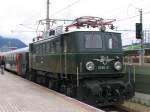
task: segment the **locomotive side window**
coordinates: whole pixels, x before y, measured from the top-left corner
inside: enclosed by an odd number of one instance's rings
[[[53,44],[53,48],[55,54],[56,52],[56,42],[54,40]]]
[[[56,52],[59,53],[60,51],[60,41],[56,41]]]
[[[54,45],[52,41],[51,44],[51,53],[54,53]]]
[[[39,46],[37,45],[35,46],[36,52],[36,54],[39,54]]]
[[[41,47],[42,46],[38,45],[38,50],[37,48],[38,51],[39,56],[41,53]]]
[[[46,43],[46,53],[49,53],[50,46],[49,43]]]
[[[47,48],[46,44],[47,46],[46,42],[43,47],[44,47],[44,51],[43,51],[45,55],[47,53],[47,49],[46,46]]]
[[[42,49],[42,55],[46,54],[45,53],[46,48],[44,43],[43,42]]]
[[[39,54],[42,55],[42,43],[39,47]]]
[[[29,49],[32,53],[35,53],[35,50],[33,44],[28,45],[30,46]]]
[[[47,43],[49,44],[49,53],[51,53],[51,42]]]
[[[100,35],[92,34],[93,35],[89,34],[87,35],[85,35],[85,48],[102,48],[102,39]]]
[[[112,45],[113,48],[118,48],[119,46],[119,41],[117,37],[115,37],[111,40],[113,40],[113,45],[112,43],[113,47]]]

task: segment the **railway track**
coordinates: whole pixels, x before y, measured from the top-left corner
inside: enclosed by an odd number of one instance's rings
[[[106,107],[100,108],[106,112],[136,112],[136,111],[128,109],[128,108],[121,106],[110,106]]]

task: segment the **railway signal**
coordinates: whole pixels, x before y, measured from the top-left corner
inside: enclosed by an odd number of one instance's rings
[[[136,39],[142,39],[142,23],[136,23]]]

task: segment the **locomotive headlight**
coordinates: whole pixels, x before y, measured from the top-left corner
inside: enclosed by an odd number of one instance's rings
[[[118,61],[114,63],[114,68],[118,71],[122,69],[122,63]]]
[[[86,69],[90,71],[94,70],[95,66],[93,62],[91,61],[90,61],[86,63]]]

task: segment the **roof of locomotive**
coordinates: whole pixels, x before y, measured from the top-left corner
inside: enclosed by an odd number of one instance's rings
[[[29,52],[29,47],[24,47],[26,48],[22,48],[14,50],[13,50],[6,52],[3,53],[3,55],[11,54],[24,53]]]
[[[63,35],[71,34],[71,33],[84,32],[93,32],[106,33],[120,34],[122,33],[116,32],[111,32],[107,31],[105,32],[99,31],[87,30],[89,31],[82,30],[84,31],[80,30],[79,31],[77,30],[75,31],[70,31],[62,33],[63,34],[49,36],[49,38],[46,38],[32,43],[36,44],[37,42],[37,44],[40,43],[41,43],[51,40],[58,38],[59,38]]]

